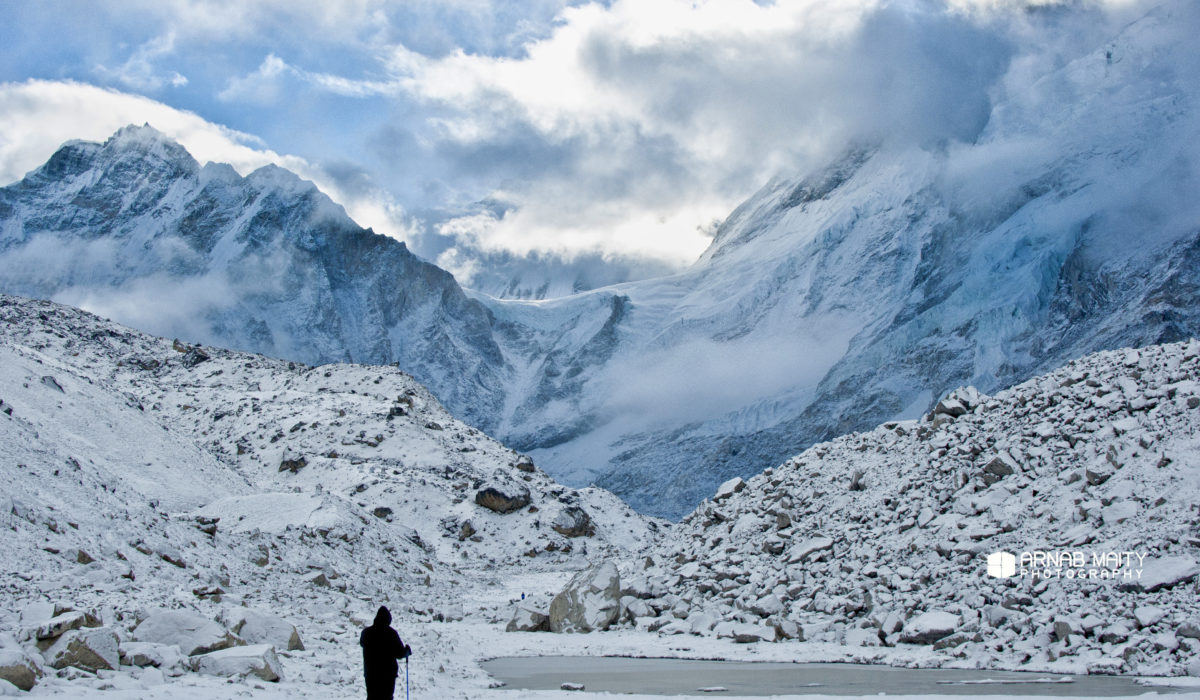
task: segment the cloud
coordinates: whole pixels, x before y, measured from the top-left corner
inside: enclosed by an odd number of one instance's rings
[[[491,196],[513,202],[513,210],[502,217],[464,216],[446,225],[482,251],[545,252],[566,256],[601,253],[631,255],[682,265],[694,260],[708,243],[702,227],[725,214],[771,176],[782,170],[812,166],[854,140],[971,140],[987,120],[990,90],[1003,73],[1012,50],[1007,40],[974,15],[936,3],[893,4],[864,0],[834,4],[812,1],[759,5],[747,0],[718,0],[696,3],[679,0],[619,0],[610,7],[591,5],[566,9],[551,35],[528,44],[520,57],[475,55],[460,51],[434,59],[397,47],[387,60],[397,85],[431,109],[424,133],[448,166],[468,179],[493,171]]]
[[[343,189],[337,179],[303,158],[280,154],[268,149],[255,137],[212,123],[193,113],[177,109],[148,98],[74,82],[32,80],[22,83],[0,83],[0,120],[6,127],[0,134],[0,183],[6,184],[17,180],[46,161],[61,144],[72,139],[103,141],[124,125],[148,123],[179,142],[201,163],[209,161],[231,164],[242,176],[267,164],[278,165],[312,181],[339,204],[361,225],[374,228],[378,232],[402,238],[410,233],[411,223],[401,207],[378,187],[358,181],[352,189]]]
[[[101,76],[118,82],[130,88],[149,91],[158,91],[165,85],[180,87],[187,85],[188,79],[177,71],[161,70],[154,65],[157,59],[170,55],[174,50],[175,36],[172,31],[140,45],[125,62],[116,68],[111,69],[101,65],[96,65],[96,72]]]

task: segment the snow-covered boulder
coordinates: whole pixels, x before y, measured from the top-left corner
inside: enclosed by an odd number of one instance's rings
[[[33,635],[38,642],[40,647],[43,651],[51,645],[57,639],[67,632],[87,626],[98,626],[94,620],[89,620],[88,614],[78,611],[69,611],[56,616],[38,625]]]
[[[1154,606],[1138,606],[1134,611],[1134,616],[1137,621],[1140,628],[1150,627],[1161,620],[1166,616],[1166,612],[1161,608]]]
[[[583,509],[577,506],[567,506],[559,511],[553,519],[551,527],[558,533],[570,538],[585,536],[589,537],[595,535],[595,529],[589,514]]]
[[[740,477],[734,477],[721,484],[718,488],[713,498],[714,501],[718,501],[723,500],[745,489],[747,483]]]
[[[274,648],[268,644],[253,645],[228,648],[192,657],[193,670],[202,674],[231,677],[252,675],[269,682],[282,681],[283,673],[282,667]]]
[[[177,646],[146,642],[126,641],[119,644],[120,660],[122,664],[144,668],[150,667],[157,668],[169,668],[175,666],[183,661],[184,657]]]
[[[868,647],[880,646],[881,642],[878,629],[873,628],[851,628],[846,630],[845,635],[844,642],[846,646],[855,647]]]
[[[160,609],[149,614],[133,631],[134,640],[178,646],[184,655],[191,656],[229,648],[244,643],[240,639],[209,619],[185,611]]]
[[[613,562],[607,561],[576,574],[564,589],[552,601],[549,612],[551,632],[587,632],[606,629],[616,620],[620,610],[620,585],[619,572]]]
[[[70,630],[61,636],[44,654],[50,666],[57,669],[73,667],[90,671],[118,669],[120,662],[117,635],[112,629],[105,627]]]
[[[524,604],[520,604],[515,607],[513,615],[506,627],[506,632],[535,632],[550,631],[550,619],[547,614]]]
[[[728,635],[737,643],[775,642],[777,634],[775,628],[770,625],[750,623],[734,623],[730,629]]]
[[[958,615],[943,611],[928,611],[909,621],[905,624],[900,640],[905,643],[924,644],[931,644],[955,632],[961,624],[961,620]]]
[[[37,681],[43,674],[39,665],[33,657],[18,648],[0,649],[0,680],[5,681],[22,690],[27,691],[33,688]]]
[[[277,648],[289,651],[305,650],[296,626],[278,616],[248,608],[233,608],[226,613],[223,620],[231,632],[248,644],[269,644]]]
[[[1184,556],[1177,556],[1145,561],[1142,567],[1141,577],[1130,582],[1121,584],[1121,589],[1146,593],[1150,593],[1191,581],[1200,573],[1200,567],[1194,559]]]
[[[777,595],[772,594],[768,594],[750,605],[750,611],[762,617],[767,617],[780,614],[784,609],[784,605]]]
[[[819,536],[800,541],[793,545],[789,551],[788,560],[789,563],[801,563],[816,553],[832,549],[834,542],[830,537]]]

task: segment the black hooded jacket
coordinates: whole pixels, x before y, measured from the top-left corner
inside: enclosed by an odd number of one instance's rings
[[[386,607],[380,607],[372,625],[364,629],[360,636],[360,645],[363,650],[364,671],[368,684],[374,679],[394,679],[398,673],[398,660],[411,655],[411,648],[404,644],[396,631],[390,627],[391,616]]]

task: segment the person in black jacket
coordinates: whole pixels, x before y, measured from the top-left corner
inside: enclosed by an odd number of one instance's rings
[[[363,650],[364,669],[368,700],[392,700],[398,671],[398,660],[408,657],[411,653],[411,648],[403,643],[397,632],[389,626],[393,617],[385,606],[381,606],[377,612],[373,624],[363,630],[360,636],[360,645]]]

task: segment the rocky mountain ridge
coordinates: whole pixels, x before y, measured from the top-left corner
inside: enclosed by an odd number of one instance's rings
[[[1100,352],[988,397],[969,387],[953,392],[920,420],[893,422],[817,445],[747,481],[733,478],[678,524],[644,562],[625,563],[611,622],[670,635],[721,636],[749,642],[795,639],[850,646],[862,662],[881,661],[879,650],[913,648],[913,664],[1144,675],[1200,675],[1200,406],[1200,340],[1182,343]]]

